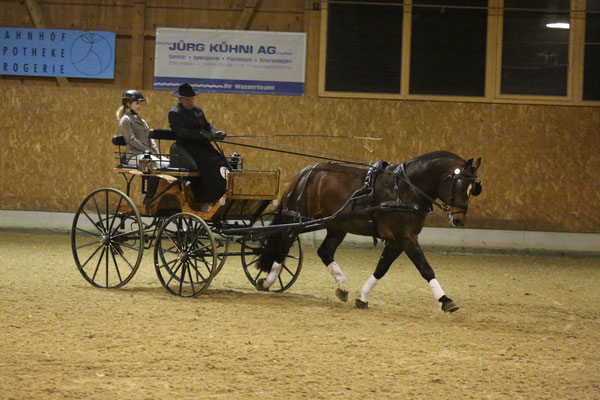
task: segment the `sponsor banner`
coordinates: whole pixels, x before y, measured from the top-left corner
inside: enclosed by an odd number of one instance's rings
[[[102,79],[114,79],[115,44],[115,33],[103,31],[88,31],[0,27],[0,75],[12,75],[91,78]]]
[[[306,33],[272,32],[195,29],[157,28],[155,55],[154,90],[175,90],[183,83],[189,83],[197,90],[207,92],[249,93],[258,94],[303,95],[304,91],[305,69]]]

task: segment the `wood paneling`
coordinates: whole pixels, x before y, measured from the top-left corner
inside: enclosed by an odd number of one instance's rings
[[[324,152],[367,162],[381,160],[397,163],[427,152],[441,149],[452,151],[464,157],[482,157],[483,194],[472,200],[467,226],[471,228],[486,228],[581,232],[600,232],[600,210],[593,205],[600,203],[600,134],[600,115],[595,108],[529,105],[460,103],[278,96],[265,96],[203,93],[198,99],[210,122],[217,128],[236,135],[268,135],[262,138],[245,139],[246,143],[282,146],[297,151]],[[97,187],[124,188],[124,179],[111,171],[115,164],[111,136],[119,131],[114,113],[120,104],[121,89],[85,88],[67,88],[17,85],[0,81],[0,156],[0,209],[73,212],[85,195]],[[307,158],[226,145],[226,153],[241,152],[247,169],[281,169],[283,188],[295,173],[315,160]],[[141,113],[152,128],[168,128],[167,113],[176,100],[169,92],[148,90],[143,92],[149,102]],[[367,150],[361,141],[342,139],[267,137],[276,134],[323,134],[335,136],[362,135],[384,138],[382,142],[370,142],[373,153]],[[438,211],[427,220],[429,226],[447,226],[445,215]],[[169,150],[163,142],[163,151]]]

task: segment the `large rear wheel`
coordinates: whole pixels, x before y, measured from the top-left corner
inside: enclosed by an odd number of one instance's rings
[[[298,277],[302,267],[303,255],[302,245],[299,236],[294,241],[287,255],[284,260],[280,274],[275,283],[271,286],[270,291],[275,292],[283,292],[292,286]],[[259,257],[266,245],[266,237],[259,237],[255,239],[240,240],[241,248],[241,259],[244,272],[247,278],[255,288],[257,285],[257,281],[268,276],[268,271],[263,271],[256,269],[256,267]],[[275,215],[274,213],[267,213],[262,215],[255,224],[257,226],[266,226],[270,225]]]
[[[164,288],[173,295],[184,297],[196,297],[206,290],[215,275],[218,263],[215,239],[205,221],[193,214],[185,213],[178,213],[168,218],[158,231],[154,250],[155,268],[159,279]]]
[[[143,225],[140,221],[140,214],[132,200],[121,191],[110,188],[101,188],[90,193],[81,203],[74,216],[71,233],[71,242],[74,259],[78,270],[87,281],[95,287],[108,288],[118,288],[123,286],[133,278],[142,260],[144,245]]]

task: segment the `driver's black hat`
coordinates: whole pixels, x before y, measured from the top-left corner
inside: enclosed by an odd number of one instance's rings
[[[173,96],[177,97],[178,98],[189,97],[193,97],[198,95],[198,94],[189,83],[185,83],[181,85],[180,85],[177,91],[173,92]]]

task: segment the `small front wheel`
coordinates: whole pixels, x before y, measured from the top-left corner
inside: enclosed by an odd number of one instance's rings
[[[216,243],[214,237],[205,221],[193,214],[187,213],[178,213],[168,218],[158,230],[154,251],[154,259],[157,275],[164,288],[173,295],[184,297],[196,297],[205,291],[216,274],[217,261]]]

